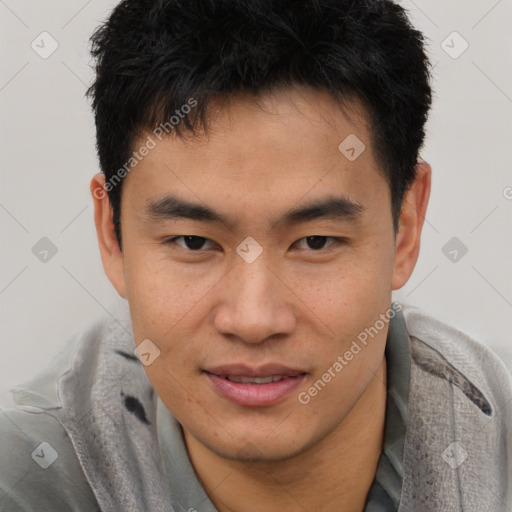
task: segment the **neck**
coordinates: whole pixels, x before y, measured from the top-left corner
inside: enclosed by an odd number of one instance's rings
[[[301,454],[282,461],[259,461],[250,463],[223,459],[213,453],[185,431],[184,435],[189,455],[198,478],[219,512],[252,512],[256,502],[259,509],[269,512],[277,512],[301,510],[321,510],[327,512],[362,512],[368,492],[374,478],[383,443],[386,405],[386,363],[384,358],[372,382],[346,417],[328,436]]]

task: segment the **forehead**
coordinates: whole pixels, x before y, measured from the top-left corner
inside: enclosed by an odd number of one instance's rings
[[[185,136],[183,143],[193,151],[201,150],[212,153],[220,158],[227,153],[230,157],[239,154],[249,158],[262,155],[258,151],[264,148],[268,154],[275,150],[288,159],[294,156],[302,158],[306,150],[311,157],[320,160],[333,154],[338,157],[338,144],[349,135],[356,135],[371,152],[370,132],[367,113],[361,102],[354,97],[338,102],[325,90],[296,85],[288,88],[281,88],[256,96],[241,94],[228,98],[213,98],[209,104],[207,134],[203,130],[192,136]],[[303,147],[302,151],[297,152],[298,147]]]
[[[150,137],[154,142],[152,148],[125,180],[123,195],[139,201],[141,207],[164,198],[166,193],[172,192],[182,197],[226,206],[230,204],[229,199],[235,197],[247,209],[263,202],[275,207],[284,202],[288,207],[304,198],[317,199],[323,194],[339,191],[360,204],[384,187],[380,193],[387,193],[387,187],[374,157],[366,114],[360,104],[352,100],[340,105],[327,92],[304,87],[296,87],[276,91],[256,98],[243,95],[226,100],[213,101],[209,106],[208,131],[178,137],[173,134],[159,138],[149,131],[134,146],[135,151]]]

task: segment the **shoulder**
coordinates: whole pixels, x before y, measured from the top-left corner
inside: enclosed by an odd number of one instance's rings
[[[33,407],[26,410],[12,409],[0,409],[0,436],[2,440],[0,444],[0,510],[9,512],[49,510],[56,511],[100,511],[82,470],[71,442],[65,430],[54,417]]]
[[[62,421],[70,408],[64,403],[65,389],[64,382],[78,371],[76,378],[83,393],[73,402],[87,406],[87,384],[82,377],[94,367],[94,358],[90,355],[99,351],[100,347],[118,334],[113,324],[103,316],[91,321],[70,338],[48,366],[30,380],[11,388],[16,408],[0,409],[0,512],[36,511],[43,510],[60,511],[96,512],[100,510],[79,458],[76,445],[70,437],[69,430]]]
[[[431,316],[418,308],[405,305],[403,311],[410,340],[411,362],[411,374],[408,405],[408,417],[404,453],[404,482],[402,496],[406,510],[415,509],[419,503],[431,503],[433,508],[454,511],[467,510],[471,512],[509,512],[512,505],[512,490],[509,483],[512,479],[512,433],[509,426],[512,422],[512,377],[504,363],[490,348],[461,331]]]
[[[29,381],[16,386],[11,390],[17,409],[0,411],[0,435],[3,442],[0,448],[0,511],[14,512],[38,510],[92,512],[103,510],[148,510],[148,504],[156,504],[154,510],[163,510],[168,501],[168,492],[164,478],[159,471],[160,455],[155,424],[155,395],[141,363],[134,353],[135,344],[129,321],[129,311],[127,307],[111,318],[104,315],[91,321],[69,340],[64,349],[44,370]],[[134,461],[146,470],[140,474],[128,467]]]
[[[417,307],[409,306],[404,306],[403,312],[411,342],[411,350],[414,363],[424,370],[459,387],[469,391],[468,387],[475,387],[490,401],[500,408],[510,401],[512,397],[512,374],[498,355],[486,345],[453,326],[443,322]]]

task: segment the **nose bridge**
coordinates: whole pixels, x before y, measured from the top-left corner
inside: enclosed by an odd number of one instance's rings
[[[218,309],[215,320],[217,330],[226,335],[234,335],[247,342],[258,343],[271,336],[277,334],[289,333],[293,329],[294,319],[293,312],[286,307],[286,298],[281,295],[283,290],[270,267],[270,260],[263,255],[261,255],[250,263],[241,258],[234,262],[235,268],[225,276],[229,280],[225,284],[227,293],[223,295],[223,301]]]
[[[248,263],[244,261],[238,262],[234,271],[235,289],[235,294],[238,298],[236,303],[242,305],[251,306],[265,309],[270,307],[273,301],[272,292],[276,284],[274,274],[270,271],[268,259],[261,256],[252,263]]]

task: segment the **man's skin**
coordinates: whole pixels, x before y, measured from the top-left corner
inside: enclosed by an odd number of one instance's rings
[[[391,292],[405,285],[416,264],[430,190],[431,168],[425,161],[417,164],[418,176],[404,198],[398,234],[393,229],[389,186],[380,170],[365,121],[365,113],[354,100],[343,109],[325,92],[306,87],[297,86],[261,96],[258,105],[252,97],[236,96],[226,104],[214,101],[209,133],[185,140],[168,135],[127,176],[123,186],[121,219],[123,246],[121,253],[113,232],[112,213],[107,197],[98,200],[105,181],[102,173],[91,180],[99,245],[105,272],[119,294],[129,301],[136,344],[150,338],[162,353],[145,371],[160,398],[183,427],[186,445],[197,476],[219,511],[254,512],[308,511],[361,512],[373,479],[382,447],[386,400],[386,371],[384,353],[388,324],[305,405],[298,400],[299,393],[308,390],[350,347],[353,340],[391,307]],[[294,390],[271,405],[241,405],[219,393],[207,371],[224,364],[242,364],[258,372],[266,363],[278,363],[304,374]],[[234,224],[229,227],[223,223],[147,215],[147,204],[170,194],[218,211]],[[316,218],[294,224],[277,222],[287,211],[340,195],[364,207],[359,215],[343,218]],[[355,161],[349,161],[337,147],[350,134],[356,134],[367,148]],[[250,264],[235,249],[250,235],[264,251]],[[164,240],[184,235],[207,238],[195,252],[181,238],[165,246]],[[314,236],[343,238],[344,244],[328,238],[309,246],[305,238]],[[132,149],[141,147],[147,134]]]

